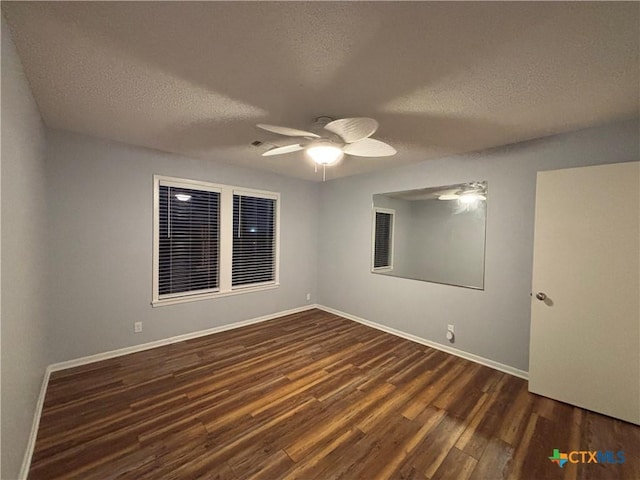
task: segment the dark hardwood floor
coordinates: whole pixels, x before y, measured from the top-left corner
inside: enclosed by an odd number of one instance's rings
[[[49,383],[29,478],[132,479],[280,479],[379,478],[428,479],[640,479],[640,427],[530,394],[526,381],[318,310],[312,310],[271,321],[54,373]],[[561,452],[593,450],[625,451],[625,464],[565,464],[562,469],[548,459],[556,448]]]

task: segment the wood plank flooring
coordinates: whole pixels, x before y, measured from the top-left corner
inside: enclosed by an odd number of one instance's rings
[[[640,479],[640,427],[528,393],[526,381],[318,310],[312,310],[258,324],[54,373],[48,387],[29,478],[134,479],[379,479]],[[625,450],[625,464],[565,464],[562,469],[548,459],[556,448],[565,453],[574,450]]]

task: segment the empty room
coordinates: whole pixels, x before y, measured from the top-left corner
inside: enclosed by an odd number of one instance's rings
[[[1,479],[19,479],[367,479],[563,479],[640,479],[640,2],[48,2],[2,1],[0,175]]]

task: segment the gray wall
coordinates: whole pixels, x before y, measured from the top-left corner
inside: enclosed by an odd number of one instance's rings
[[[46,366],[50,362],[45,341],[46,315],[46,284],[44,280],[46,253],[46,221],[44,147],[44,130],[39,113],[25,78],[7,27],[2,19],[2,38],[1,57],[2,79],[1,213],[1,368],[2,379],[1,390],[2,411],[1,418],[1,478],[17,478],[31,428],[35,406]]]
[[[231,166],[211,161],[196,160],[57,131],[48,131],[47,162],[50,232],[50,291],[49,318],[47,335],[51,344],[55,345],[54,360],[61,361],[209,328],[302,306],[316,301],[317,261],[317,236],[319,184]],[[281,192],[280,287],[272,290],[154,308],[150,306],[152,295],[152,210],[153,174],[158,174]],[[143,321],[143,333],[133,334],[134,321]],[[306,299],[306,293],[313,294],[310,303]]]
[[[528,370],[530,304],[536,171],[576,166],[639,160],[639,123],[634,120],[537,140],[489,151],[434,160],[393,170],[334,180],[322,185],[319,250],[319,303],[433,341],[445,343],[446,324],[455,323],[457,348],[524,370]],[[462,183],[479,179],[488,181],[485,283],[484,291],[403,279],[370,273],[371,225],[371,198],[376,193]]]

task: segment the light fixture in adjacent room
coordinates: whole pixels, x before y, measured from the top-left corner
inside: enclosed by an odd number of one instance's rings
[[[185,202],[190,200],[192,198],[191,195],[186,194],[182,193],[176,193],[175,196],[177,200]]]

